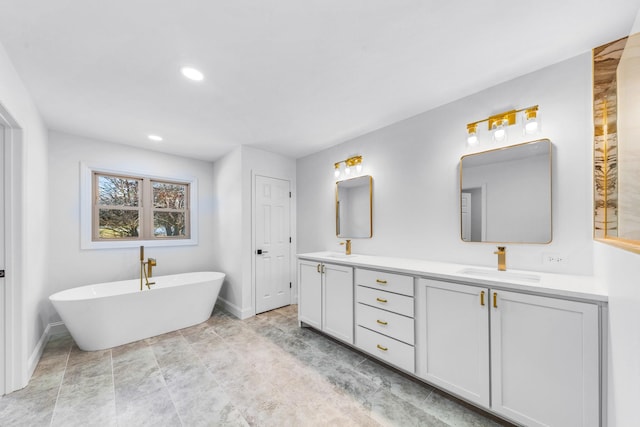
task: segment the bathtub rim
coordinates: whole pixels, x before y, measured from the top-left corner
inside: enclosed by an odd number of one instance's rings
[[[113,297],[119,295],[132,294],[141,292],[139,288],[139,278],[134,278],[108,282],[103,282],[92,284],[82,285],[62,290],[50,295],[48,298],[50,302],[81,301]],[[142,292],[157,291],[171,287],[183,286],[197,284],[210,281],[224,281],[226,274],[221,272],[213,271],[198,271],[194,272],[188,272],[171,274],[154,277],[149,281],[157,281],[168,278],[176,278],[180,276],[193,276],[205,274],[210,274],[213,276],[206,276],[194,280],[181,283],[180,282],[166,286],[148,289],[144,288]],[[105,295],[100,295],[92,294],[92,290],[97,287],[112,287],[116,285],[124,286],[125,285],[135,285],[126,291]]]

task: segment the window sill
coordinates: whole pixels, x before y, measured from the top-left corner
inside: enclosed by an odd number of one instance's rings
[[[640,241],[628,240],[610,237],[604,238],[596,238],[593,240],[625,250],[635,253],[640,254]]]
[[[169,240],[141,240],[133,241],[129,240],[125,241],[83,241],[81,244],[81,249],[86,250],[115,249],[128,248],[135,248],[140,246],[153,247],[169,247],[184,246],[197,245],[198,243],[197,239],[191,239]]]

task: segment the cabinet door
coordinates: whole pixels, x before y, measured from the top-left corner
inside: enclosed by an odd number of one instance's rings
[[[488,407],[490,394],[489,381],[489,319],[488,315],[489,289],[425,279],[420,279],[420,297],[425,299],[426,327],[422,324],[419,330],[426,334],[420,357],[425,358],[421,363],[422,369],[421,375],[427,380],[461,397]]]
[[[318,329],[322,329],[322,283],[321,264],[317,262],[307,261],[298,261],[299,287],[299,321],[307,324]]]
[[[322,322],[322,330],[326,333],[346,342],[353,344],[354,340],[354,314],[353,268],[349,267],[329,264],[324,264],[323,267],[324,276]]]
[[[594,304],[577,302],[505,291],[491,291],[491,355],[492,377],[492,408],[497,412],[528,426],[599,426],[599,346],[598,307]]]

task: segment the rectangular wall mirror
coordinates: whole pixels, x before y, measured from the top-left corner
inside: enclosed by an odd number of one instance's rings
[[[336,236],[342,238],[368,238],[372,237],[372,177],[367,175],[336,182]]]
[[[467,242],[518,243],[548,243],[552,241],[551,174],[552,145],[550,140],[545,139],[463,156],[460,162],[460,201],[461,239]]]

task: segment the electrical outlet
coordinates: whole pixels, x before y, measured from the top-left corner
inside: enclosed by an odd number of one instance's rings
[[[566,257],[559,254],[553,253],[544,253],[543,256],[543,264],[554,265],[566,264],[567,263],[567,259]]]

